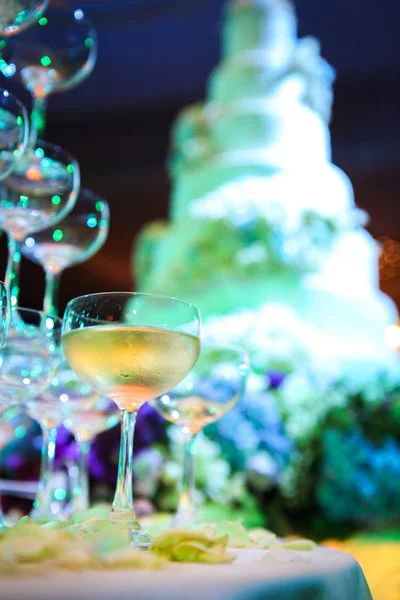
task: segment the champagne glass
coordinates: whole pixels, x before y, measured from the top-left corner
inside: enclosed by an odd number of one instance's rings
[[[249,363],[248,355],[243,349],[223,343],[211,342],[202,344],[199,357],[191,372],[172,390],[150,401],[151,406],[167,420],[179,426],[183,433],[185,447],[184,454],[184,465],[178,509],[173,519],[173,526],[183,526],[195,523],[194,486],[194,459],[196,434],[207,425],[219,419],[237,404],[243,392],[248,371]]]
[[[25,405],[29,398],[34,397],[46,388],[49,384],[61,357],[57,336],[60,337],[61,320],[36,310],[16,307],[17,319],[11,320],[6,344],[0,352],[0,411],[11,405]]]
[[[107,202],[98,195],[87,189],[81,189],[74,207],[64,219],[54,227],[30,235],[24,242],[21,247],[22,254],[42,266],[46,274],[46,285],[43,308],[45,312],[57,314],[57,305],[56,301],[60,278],[64,269],[87,260],[93,256],[103,245],[107,238],[109,227],[109,208]]]
[[[63,424],[74,436],[77,446],[78,455],[76,463],[68,469],[71,482],[72,493],[70,510],[72,514],[78,511],[86,511],[89,507],[89,487],[88,456],[93,442],[97,435],[117,425],[120,420],[120,414],[117,405],[105,397],[96,394],[93,402],[86,406],[80,400],[76,402],[68,400],[62,404],[63,412]],[[90,389],[81,382],[81,386]]]
[[[8,36],[20,33],[24,29],[32,25],[41,17],[47,6],[49,0],[2,0],[0,7],[0,36]]]
[[[8,176],[23,154],[27,145],[29,129],[29,120],[27,112],[22,103],[12,94],[6,90],[0,88],[0,181]]]
[[[49,142],[39,142],[34,152],[30,153],[19,160],[13,172],[4,180],[4,184],[0,188],[0,227],[7,233],[9,254],[5,281],[10,293],[11,308],[18,305],[19,283],[20,244],[31,233],[46,228],[63,219],[73,207],[78,195],[80,184],[80,175],[78,163],[69,153],[60,147]]]
[[[97,59],[97,36],[94,28],[81,9],[74,10],[65,3],[60,2],[50,6],[38,23],[17,36],[13,36],[4,40],[0,52],[2,60],[0,69],[6,77],[17,77],[33,96],[33,108],[31,118],[30,146],[34,148],[38,139],[43,133],[45,128],[47,99],[50,94],[67,90],[77,85],[92,72]]]
[[[122,422],[122,431],[117,483],[110,519],[115,522],[123,523],[130,530],[133,546],[147,550],[151,544],[151,537],[140,528],[133,507],[132,480],[132,460],[134,427],[137,412],[142,404],[174,387],[193,367],[199,352],[200,318],[198,310],[191,304],[172,298],[148,294],[112,292],[83,296],[70,301],[64,315],[62,334],[62,346],[68,362],[77,375],[93,389],[116,403],[121,412]]]
[[[72,488],[73,498],[72,503],[74,510],[86,510],[88,506],[88,477],[86,465],[86,456],[90,448],[91,441],[100,432],[116,424],[119,419],[118,411],[116,405],[92,390],[88,385],[79,379],[64,360],[60,364],[50,384],[47,389],[27,402],[27,410],[30,416],[38,422],[42,430],[44,439],[47,445],[54,449],[51,453],[53,458],[55,453],[57,429],[62,423],[72,433],[77,441],[78,449],[77,476],[73,478]],[[30,515],[34,518],[54,518],[60,511],[59,503],[53,497],[52,483],[54,474],[53,461],[46,458],[46,470],[43,476],[43,482],[40,487],[41,492]]]
[[[0,410],[3,411],[11,406],[26,406],[30,399],[46,389],[53,377],[61,357],[59,344],[61,321],[52,316],[36,310],[21,308],[15,308],[13,312],[17,314],[18,318],[11,321],[6,344],[0,352]],[[49,449],[45,442],[42,451],[42,469],[46,468],[46,461],[52,459],[52,445]]]

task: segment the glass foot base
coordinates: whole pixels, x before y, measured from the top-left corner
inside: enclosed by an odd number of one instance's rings
[[[142,530],[140,525],[133,510],[134,509],[125,511],[116,509],[113,507],[111,511],[109,519],[112,522],[124,525],[129,533],[131,541],[131,545],[136,549],[145,551],[150,549],[153,539],[151,535]]]
[[[132,545],[136,550],[146,551],[150,550],[151,546],[153,542],[153,539],[151,535],[142,530],[137,531],[132,529],[130,533],[132,541]]]

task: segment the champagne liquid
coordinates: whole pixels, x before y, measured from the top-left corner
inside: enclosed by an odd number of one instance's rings
[[[236,402],[236,399],[228,403],[221,403],[206,399],[200,396],[191,396],[193,397],[175,398],[170,398],[165,403],[162,398],[151,404],[165,419],[186,429],[192,434],[195,434],[207,425],[221,418],[225,413],[229,411]]]
[[[136,411],[144,402],[161,395],[174,387],[186,376],[193,366],[198,356],[200,343],[198,338],[188,334],[162,329],[129,325],[101,325],[74,330],[64,335],[62,341],[64,352],[69,364],[79,377],[95,390],[114,401],[121,410]]]
[[[83,251],[78,247],[72,244],[57,242],[36,242],[33,246],[29,246],[25,243],[21,248],[23,255],[35,262],[40,264],[48,271],[54,274],[60,273],[66,268],[78,261]]]

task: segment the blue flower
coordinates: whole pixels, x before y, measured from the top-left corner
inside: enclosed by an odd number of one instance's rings
[[[317,484],[317,498],[325,516],[334,521],[343,521],[358,526],[375,526],[383,523],[396,522],[399,518],[400,486],[400,442],[392,438],[386,438],[379,444],[374,444],[365,438],[358,428],[350,432],[331,429],[327,429],[322,436],[322,465]]]
[[[271,371],[266,376],[269,389],[274,390],[279,388],[283,381],[285,377],[285,374],[275,371]]]
[[[246,470],[246,461],[257,452],[262,451],[267,452],[275,462],[277,472],[281,469],[288,457],[293,445],[284,432],[282,422],[273,395],[268,392],[249,391],[231,411],[221,419],[206,429],[206,435],[219,443],[222,449],[223,455],[235,469]]]

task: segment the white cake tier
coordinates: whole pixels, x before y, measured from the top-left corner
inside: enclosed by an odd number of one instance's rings
[[[270,186],[271,194],[275,194],[277,199],[290,205],[294,212],[307,208],[322,214],[347,214],[354,206],[354,202],[352,186],[346,175],[340,169],[329,163],[319,160],[313,167],[301,168],[301,163],[297,168],[290,170],[281,170],[271,165],[266,152],[261,150],[249,150],[222,154],[200,165],[196,168],[182,170],[174,182],[172,195],[171,212],[172,219],[177,220],[190,213],[192,202],[199,199],[216,190],[221,186],[248,178],[264,178],[264,187]]]
[[[372,290],[379,289],[379,274],[378,263],[379,249],[377,244],[370,234],[365,229],[360,228],[353,231],[349,231],[342,234],[334,246],[320,273],[308,274],[307,279],[308,285],[334,293],[342,287],[349,296],[363,300],[365,294]]]
[[[282,272],[268,275],[263,279],[236,279],[234,274],[230,277],[223,278],[210,274],[210,283],[196,289],[188,284],[186,296],[180,289],[180,296],[193,303],[200,309],[204,322],[219,315],[228,315],[244,309],[259,311],[268,303],[276,304],[292,309],[304,325],[308,325],[320,333],[318,353],[340,365],[340,374],[353,374],[360,367],[368,369],[364,375],[371,375],[371,370],[398,368],[398,358],[395,352],[385,344],[384,334],[387,327],[397,322],[398,314],[394,303],[386,296],[377,290],[357,298],[347,293],[345,287],[334,292],[311,285],[306,279],[296,278]]]
[[[320,288],[315,285],[308,285],[304,282],[304,303],[302,308],[294,306],[298,315],[306,322],[317,328],[322,332],[325,343],[323,350],[326,356],[330,356],[340,364],[340,370],[342,374],[355,374],[358,365],[364,365],[366,369],[363,376],[371,376],[371,370],[390,370],[394,368],[398,370],[399,366],[397,353],[387,346],[385,342],[385,332],[387,327],[397,322],[398,314],[395,304],[390,298],[378,290],[359,297],[348,294],[344,283],[342,291],[334,292],[328,289]]]
[[[330,139],[329,128],[316,113],[304,105],[295,103],[286,105],[273,100],[261,99],[257,101],[245,101],[228,105],[210,107],[206,108],[210,116],[209,124],[211,141],[219,152],[242,151],[259,149],[263,154],[264,163],[288,169],[314,164],[317,169],[322,162],[330,160]]]
[[[268,97],[270,99],[278,97],[280,101],[286,102],[285,95],[289,100],[300,101],[305,96],[308,82],[306,73],[299,70],[289,71],[289,65],[285,65],[285,69],[274,68],[271,64],[268,53],[263,50],[245,52],[230,60],[224,61],[215,67],[211,74],[208,85],[208,97],[210,101],[223,104],[243,100]]]
[[[261,48],[269,52],[271,59],[271,65],[279,65],[287,63],[290,59],[294,48],[297,35],[296,19],[292,4],[284,0],[240,0],[228,4],[227,13],[222,32],[222,52],[224,57],[229,57],[248,50]]]
[[[194,303],[200,310],[204,321],[223,315],[233,315],[240,310],[261,311],[266,304],[279,305],[292,310],[304,325],[320,333],[316,338],[320,346],[315,353],[340,364],[340,374],[353,374],[359,368],[368,369],[363,375],[371,375],[372,370],[398,368],[398,357],[386,344],[384,338],[387,327],[397,322],[398,314],[394,303],[386,296],[378,290],[370,290],[355,296],[352,290],[347,288],[345,282],[336,281],[336,291],[320,286],[317,280],[312,281],[308,276],[297,276],[284,270],[267,273],[264,277],[238,277],[235,273],[224,275],[213,269],[211,264],[208,279],[200,283],[188,277],[186,284],[179,289],[179,297]],[[163,269],[159,259],[151,280],[143,291],[160,293],[158,285],[162,278]],[[172,294],[177,291],[173,280],[163,278],[162,285],[163,293]],[[168,253],[161,242],[159,257]]]

